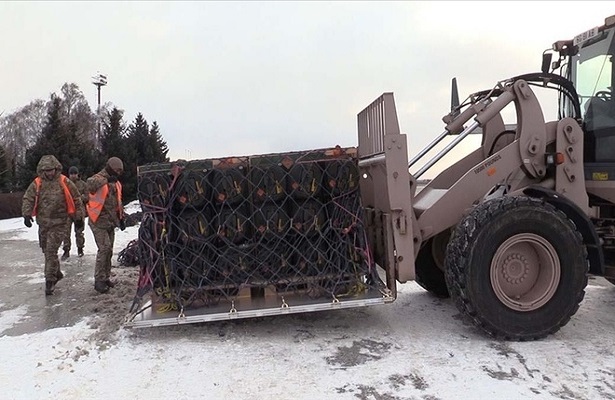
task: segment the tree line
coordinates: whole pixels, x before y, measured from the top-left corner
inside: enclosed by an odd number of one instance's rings
[[[140,112],[129,125],[124,120],[124,112],[109,102],[101,107],[100,118],[92,111],[79,87],[73,83],[65,83],[59,93],[52,93],[47,101],[38,99],[8,115],[0,115],[0,193],[5,193],[25,190],[36,176],[36,168],[41,156],[48,154],[54,155],[63,165],[63,173],[68,175],[68,168],[77,165],[83,180],[101,170],[109,157],[116,156],[124,161],[124,174],[120,179],[123,185],[125,203],[137,199],[137,166],[155,162],[168,162],[168,148],[156,121],[150,124]]]

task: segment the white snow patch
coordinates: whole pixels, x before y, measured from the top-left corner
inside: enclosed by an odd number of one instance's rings
[[[6,330],[13,327],[17,323],[26,318],[26,314],[28,310],[28,305],[22,305],[17,308],[1,312],[0,315],[0,334]]]

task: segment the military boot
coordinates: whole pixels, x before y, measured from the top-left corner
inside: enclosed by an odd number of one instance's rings
[[[82,257],[84,256],[83,247],[79,247],[78,250],[78,257]]]
[[[54,291],[55,287],[55,282],[50,281],[46,281],[45,284],[45,294],[48,295],[52,295]]]
[[[63,255],[61,256],[61,260],[63,261],[67,260],[70,256],[70,250],[66,249],[65,248]]]
[[[100,293],[107,293],[109,289],[109,287],[105,281],[95,281],[94,286],[95,290]]]

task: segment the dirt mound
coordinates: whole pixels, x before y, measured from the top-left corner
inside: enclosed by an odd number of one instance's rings
[[[14,192],[12,193],[0,193],[0,220],[5,219],[15,218],[21,216],[21,208],[22,204],[23,192]]]
[[[99,350],[103,350],[117,342],[116,334],[120,329],[128,313],[128,307],[132,302],[136,293],[136,284],[139,274],[138,268],[131,268],[113,267],[111,280],[116,282],[116,286],[105,294],[98,294],[87,304],[92,316],[88,323],[90,327],[97,330],[91,338],[95,341]]]

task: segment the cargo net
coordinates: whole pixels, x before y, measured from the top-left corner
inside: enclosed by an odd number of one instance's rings
[[[161,170],[139,171],[138,194],[144,215],[139,229],[140,273],[138,298],[151,291],[158,311],[215,305],[223,301],[232,301],[241,296],[283,296],[291,293],[303,295],[313,299],[327,297],[334,301],[364,292],[379,283],[367,241],[363,221],[357,160],[339,147],[333,156],[327,150],[229,159],[176,162]]]

